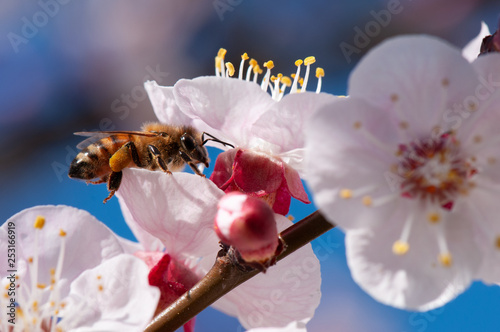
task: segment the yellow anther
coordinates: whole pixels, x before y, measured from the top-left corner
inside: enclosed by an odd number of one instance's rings
[[[99,280],[103,277],[101,275],[97,275],[96,279],[97,277],[97,280]]]
[[[42,216],[37,216],[34,223],[34,228],[41,229],[44,227],[45,222],[45,218]]]
[[[284,75],[281,79],[281,82],[287,86],[288,87],[290,87],[292,83],[292,81],[289,77],[285,76]]]
[[[35,300],[32,304],[32,306],[35,312],[36,310],[37,312],[38,306],[38,302],[36,301]]]
[[[340,197],[344,199],[347,199],[352,198],[352,190],[348,189],[341,189],[339,193]]]
[[[68,234],[62,229],[60,229],[59,234],[59,236],[64,237]]]
[[[277,78],[276,76],[272,75],[271,74],[270,80],[271,82],[275,82]]]
[[[302,78],[300,78],[299,81],[298,81],[301,86],[303,85],[304,79]]]
[[[316,77],[318,78],[320,77],[324,77],[325,76],[324,69],[320,67],[317,67],[316,70]]]
[[[282,73],[278,73],[277,78],[281,80],[281,79],[283,76],[283,74]]]
[[[55,302],[53,301],[52,301],[48,304],[52,307],[54,307],[55,306]]]
[[[263,72],[263,71],[259,65],[257,63],[253,68],[253,72],[258,74],[262,74]]]
[[[497,236],[495,240],[495,245],[497,249],[500,249],[500,236]]]
[[[103,291],[103,287],[104,286],[100,285],[98,286],[98,290],[102,292]]]
[[[255,66],[259,64],[258,63],[255,59],[251,58],[253,59],[250,59],[249,63],[251,66]]]
[[[37,283],[37,288],[41,289],[45,289],[46,288],[46,284],[41,283]]]
[[[217,57],[224,59],[227,52],[227,50],[223,48],[220,48],[217,54]]]
[[[55,275],[55,269],[53,268],[50,269],[50,274],[51,276]]]
[[[438,258],[440,262],[443,266],[448,267],[452,265],[452,257],[450,253],[442,253],[440,254],[439,254]]]
[[[441,219],[441,217],[439,213],[435,212],[430,212],[432,213],[429,213],[427,217],[428,217],[428,221],[432,223],[438,223]]]
[[[398,255],[402,255],[406,254],[409,250],[409,244],[406,242],[405,242],[398,240],[399,241],[395,241],[392,247],[392,250],[394,254]]]
[[[215,66],[219,71],[221,68],[221,62],[222,58],[218,56],[216,57],[215,58]]]
[[[296,219],[291,215],[288,215],[287,218],[288,220],[293,221]]]
[[[33,263],[33,257],[28,257],[28,261],[29,263]]]
[[[372,198],[369,196],[364,196],[362,199],[362,203],[366,206],[371,206],[373,202],[372,203]]]
[[[242,60],[248,60],[249,58],[248,54],[245,52],[245,53],[241,55]]]
[[[316,60],[314,56],[308,56],[310,57],[306,57],[304,60],[304,64],[307,65],[305,66],[310,65],[316,62]]]
[[[227,62],[226,64],[225,62],[225,65],[228,71],[229,76],[233,76],[235,72],[235,70],[234,66],[231,62]]]
[[[362,123],[359,121],[355,121],[353,125],[354,129],[360,129],[362,127]]]
[[[270,70],[273,68],[274,68],[274,64],[272,60],[270,60],[264,63],[264,67],[265,67]]]
[[[295,64],[297,67],[303,64],[303,60],[299,59],[295,61]]]

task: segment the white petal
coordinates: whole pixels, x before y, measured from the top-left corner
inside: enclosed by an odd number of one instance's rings
[[[473,62],[476,58],[477,59],[480,52],[481,45],[483,40],[486,36],[491,34],[488,27],[483,20],[481,23],[481,29],[478,35],[473,39],[463,48],[462,53],[463,57],[467,59],[469,62]]]
[[[265,274],[260,274],[247,281],[216,302],[213,306],[226,313],[237,317],[245,328],[264,327],[269,326],[282,327],[296,320],[310,319],[319,303],[321,295],[320,288],[321,284],[320,265],[309,244],[303,247],[267,270]],[[283,216],[276,215],[279,231],[293,224]]]
[[[39,258],[38,269],[38,283],[50,284],[50,268],[55,269],[59,255],[61,242],[59,234],[60,229],[66,231],[64,258],[61,277],[61,285],[70,282],[87,269],[95,267],[105,260],[122,253],[123,250],[117,238],[113,232],[87,212],[71,207],[59,205],[61,206],[37,206],[22,211],[10,218],[0,227],[0,244],[6,245],[8,233],[7,229],[9,222],[15,223],[16,241],[16,251],[17,261],[25,261],[34,256],[35,251],[38,251]],[[35,230],[33,226],[35,219],[39,215],[45,217],[46,221],[44,226],[39,233],[38,248],[35,248]],[[5,273],[7,260],[0,261],[1,273]],[[24,278],[25,284],[30,285],[29,273]],[[61,290],[63,296],[65,290]]]
[[[121,210],[124,218],[127,224],[141,245],[142,249],[139,250],[150,251],[162,251],[165,247],[159,238],[145,230],[136,222],[131,213],[127,205],[121,201],[124,199],[118,194],[117,196],[120,203]],[[131,253],[130,251],[126,251],[127,253]],[[133,247],[129,249],[134,249]]]
[[[160,294],[158,288],[149,285],[148,278],[149,269],[140,259],[130,255],[120,255],[111,259],[91,270],[86,271],[77,278],[71,285],[71,290],[69,296],[66,300],[67,304],[61,315],[63,319],[59,325],[64,329],[71,329],[71,331],[140,331],[152,320]]]
[[[404,113],[404,118],[400,117],[399,121],[405,121],[411,125],[409,129],[415,136],[429,135],[431,129],[440,124],[446,131],[451,124],[447,117],[456,104],[462,104],[464,97],[473,92],[478,82],[475,77],[472,67],[461,55],[459,50],[436,38],[427,36],[409,36],[392,38],[371,50],[360,62],[350,76],[348,92],[350,96],[357,96],[396,116]],[[394,96],[398,99],[395,103]],[[396,106],[400,109],[398,113]]]
[[[193,125],[200,131],[205,131],[224,141],[240,146],[245,146],[252,135],[250,131],[252,125],[259,117],[276,103],[269,94],[263,91],[257,84],[236,79],[215,77],[199,77],[192,80],[179,80],[174,87],[174,94],[177,104],[182,111],[190,117],[196,120]],[[222,149],[219,143],[212,145]]]
[[[328,219],[346,229],[360,227],[379,222],[378,218],[373,217],[373,208],[362,204],[362,198],[366,195],[370,195],[373,199],[398,195],[399,188],[397,184],[398,176],[390,171],[391,165],[397,162],[395,155],[399,141],[399,134],[388,115],[380,112],[361,100],[349,97],[331,104],[318,112],[311,119],[307,127],[306,159],[308,184],[314,194],[313,198],[315,203],[325,214]],[[366,192],[350,199],[340,199],[340,191],[344,189],[355,190],[366,188]],[[392,208],[389,203],[376,208],[386,210],[382,214],[389,213]],[[375,139],[368,138],[361,130],[369,132]],[[360,122],[362,129],[353,128],[355,122]]]
[[[160,122],[173,125],[192,125],[192,120],[180,110],[176,103],[173,93],[173,87],[168,87],[160,86],[154,81],[146,81],[143,86],[147,92],[155,113]]]
[[[317,110],[326,104],[335,101],[337,97],[324,93],[318,93],[307,92],[303,93],[287,94],[280,102],[275,104],[257,120],[252,128],[252,134],[264,140],[280,147],[279,153],[285,153],[291,150],[304,148],[305,143],[304,132],[305,123]]]
[[[348,231],[346,235],[346,251],[348,263],[354,280],[366,291],[377,300],[383,303],[404,309],[417,310],[429,310],[443,305],[465,290],[469,285],[481,262],[480,252],[471,238],[474,228],[468,219],[459,213],[451,213],[438,224],[432,224],[427,221],[423,212],[416,209],[412,211],[405,208],[395,210],[391,220],[387,220],[385,227],[374,227],[370,229]],[[413,223],[408,241],[410,247],[408,252],[403,255],[395,255],[392,251],[392,244],[400,238],[404,224],[404,216],[409,213],[413,213],[415,218]],[[437,239],[437,227],[443,227],[448,249],[452,256],[452,265],[448,267],[443,266],[437,259],[440,252]]]
[[[183,255],[191,255],[195,256],[214,255],[218,250],[218,239],[213,229],[213,224],[217,209],[217,202],[224,194],[213,182],[203,177],[186,173],[175,173],[171,175],[160,172],[154,172],[138,169],[125,169],[120,188],[117,194],[121,205],[126,205],[134,221],[145,230],[162,241],[168,253],[177,259],[181,259]]]

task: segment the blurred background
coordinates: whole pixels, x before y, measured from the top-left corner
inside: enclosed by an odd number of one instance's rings
[[[214,57],[221,46],[228,49],[227,60],[237,63],[244,52],[262,62],[272,59],[277,67],[274,72],[290,73],[295,70],[294,61],[313,54],[326,73],[322,91],[344,95],[349,73],[364,53],[384,39],[396,35],[412,33],[436,35],[461,48],[478,33],[482,19],[495,31],[500,11],[500,1],[473,0],[307,1],[216,0],[210,1],[156,1],[140,2],[128,0],[91,1],[41,0],[27,2],[5,1],[0,4],[0,178],[0,222],[27,207],[45,204],[65,204],[87,210],[122,236],[132,238],[131,232],[125,227],[116,198],[104,205],[101,200],[108,195],[105,185],[89,185],[67,178],[68,167],[77,152],[76,145],[80,140],[72,132],[88,130],[138,130],[143,122],[156,120],[143,86],[144,80],[153,79],[163,85],[172,85],[179,79],[214,74]],[[428,331],[500,331],[500,289],[475,282],[470,289],[446,306],[427,313],[416,313],[394,309],[378,303],[367,295],[353,282],[346,264],[342,232],[334,229],[312,244],[322,263],[322,302],[308,326],[309,331],[340,331],[344,332],[377,331],[419,332]],[[209,308],[198,316],[196,331],[243,331],[237,320]],[[291,213],[298,221],[316,208],[294,202]],[[371,29],[369,38],[359,38],[359,31],[365,31]],[[215,160],[217,150],[210,149],[211,159]]]

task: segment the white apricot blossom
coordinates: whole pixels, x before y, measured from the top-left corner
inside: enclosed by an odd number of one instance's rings
[[[354,280],[373,297],[382,302],[399,308],[428,310],[444,304],[466,289],[475,277],[491,282],[500,281],[500,225],[498,221],[500,189],[500,151],[497,146],[500,139],[500,54],[482,56],[472,64],[462,57],[461,51],[436,38],[424,35],[392,38],[370,51],[354,70],[349,78],[348,97],[325,107],[312,118],[307,127],[307,175],[315,202],[328,219],[346,231],[346,247],[348,262]]]
[[[166,262],[150,275],[153,279],[183,285],[188,289],[205,275],[212,266],[220,249],[219,241],[213,228],[218,202],[225,195],[213,182],[200,176],[184,173],[167,174],[138,169],[126,169],[117,196],[126,221],[136,233],[148,233],[147,238],[160,240],[164,247],[154,249]],[[245,328],[273,326],[280,327],[298,319],[310,320],[319,304],[321,279],[319,262],[315,256],[309,244],[268,269],[265,274],[261,274],[249,280],[221,298],[213,306],[227,314],[238,318]],[[281,215],[275,214],[279,232],[292,224],[290,221]],[[170,303],[183,293],[175,294],[170,293],[165,296],[165,300]],[[138,239],[146,239],[144,235],[138,235]],[[152,261],[161,263],[160,258]],[[144,257],[148,255],[138,253]],[[183,271],[181,274],[174,271]]]
[[[0,318],[0,330],[5,331],[21,331],[25,332],[50,331],[100,331],[141,330],[149,323],[153,316],[159,296],[158,289],[149,285],[147,278],[148,270],[146,264],[134,256],[125,254],[118,239],[112,231],[85,211],[66,206],[36,206],[22,211],[7,220],[0,228],[0,251],[14,253],[14,260],[0,262],[2,289],[0,303],[3,309]]]
[[[211,178],[224,192],[238,191],[266,200],[276,213],[284,215],[289,211],[291,196],[305,203],[310,203],[299,177],[303,174],[304,140],[304,123],[321,106],[337,98],[332,95],[321,92],[321,77],[325,74],[321,68],[317,68],[318,85],[315,92],[307,92],[306,88],[311,66],[315,61],[314,56],[296,62],[297,70],[292,79],[281,74],[271,77],[271,70],[274,65],[271,60],[263,64],[267,69],[261,83],[257,83],[259,73],[263,72],[255,60],[250,60],[248,68],[244,70],[248,56],[244,53],[239,69],[238,78],[231,78],[234,67],[229,63],[224,62],[225,50],[221,50],[216,58],[216,75],[196,78],[191,80],[181,79],[173,87],[163,87],[152,81],[146,82],[145,86],[158,119],[164,123],[180,125],[191,125],[201,132],[206,132],[234,146],[233,148],[211,141],[207,143],[225,150],[217,159]],[[300,69],[303,64],[307,67],[304,77],[300,77]],[[285,93],[288,86],[290,93]]]

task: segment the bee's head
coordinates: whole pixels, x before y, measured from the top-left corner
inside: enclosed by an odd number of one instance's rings
[[[195,163],[200,163],[204,164],[208,169],[210,159],[209,161],[208,153],[206,149],[202,144],[200,140],[196,140],[193,136],[185,132],[181,137],[180,142],[181,146],[184,151],[191,159]]]

